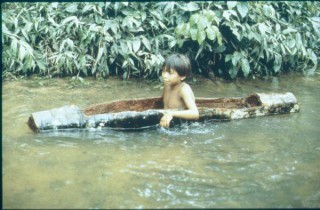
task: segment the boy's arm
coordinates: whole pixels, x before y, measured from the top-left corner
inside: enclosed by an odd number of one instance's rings
[[[199,114],[198,109],[195,102],[195,98],[192,90],[190,86],[188,85],[184,85],[181,90],[180,93],[181,96],[185,104],[187,109],[186,110],[176,111],[172,111],[172,113],[171,113],[173,117],[176,117],[184,119],[192,119],[196,120],[199,118]]]

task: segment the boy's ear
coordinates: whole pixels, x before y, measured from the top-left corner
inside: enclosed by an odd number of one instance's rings
[[[181,79],[179,80],[184,81],[186,78],[186,76],[183,76],[179,78]]]

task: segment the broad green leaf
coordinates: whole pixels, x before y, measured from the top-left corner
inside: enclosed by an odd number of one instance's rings
[[[145,36],[141,36],[142,40],[143,43],[146,48],[150,51],[151,51],[151,45],[149,40],[148,39],[147,40]]]
[[[155,51],[158,52],[159,50],[159,39],[155,39],[155,43],[156,49]]]
[[[195,40],[193,41],[197,40],[198,29],[196,29],[192,28],[191,30],[190,28],[190,32],[192,40]]]
[[[214,6],[221,10],[223,10],[224,9],[222,5],[223,4],[225,3],[221,1],[216,1],[215,3],[214,1]]]
[[[314,30],[318,36],[319,38],[320,36],[320,17],[313,17],[308,19],[312,21],[309,22],[311,22]]]
[[[130,58],[128,58],[129,61],[131,65],[131,67],[134,67],[134,61]]]
[[[120,52],[123,56],[128,54],[129,50],[129,49],[126,43],[124,42],[120,42],[121,51]]]
[[[132,42],[128,40],[127,39],[126,43],[130,53],[131,52],[133,51],[132,46],[133,48],[132,43]]]
[[[28,34],[32,28],[33,23],[29,22],[27,22],[24,28],[24,29]]]
[[[231,78],[231,79],[235,79],[238,73],[239,68],[237,66],[233,66],[233,67],[229,69],[229,74]]]
[[[227,5],[228,9],[231,9],[237,5],[237,1],[227,1]]]
[[[302,45],[302,41],[300,33],[298,33],[300,32],[296,33],[296,46],[299,50],[303,44]]]
[[[14,18],[14,24],[15,28],[18,28],[18,24],[19,20],[18,18]]]
[[[16,53],[17,52],[18,44],[18,40],[17,39],[13,37],[11,42],[11,46],[10,44],[12,50]]]
[[[239,32],[238,33],[238,28],[236,27],[231,27],[231,30],[232,32],[236,37],[240,42],[241,40],[241,36]]]
[[[190,18],[189,22],[191,27],[195,25],[197,25],[200,15],[198,14],[193,14]]]
[[[28,70],[29,69],[32,67],[32,60],[30,56],[26,56],[25,59],[25,61],[23,63],[23,69],[22,69],[25,74]]]
[[[46,66],[44,61],[40,60],[36,60],[36,62],[39,68],[44,71],[45,69],[46,71]]]
[[[281,27],[277,22],[276,26],[276,30],[277,34],[279,31],[280,33]]]
[[[175,4],[177,3],[174,2],[166,2],[166,5],[164,9],[164,14],[166,14],[170,12],[171,14],[173,12]]]
[[[237,4],[237,9],[242,18],[246,17],[246,16],[248,12],[248,3],[246,2],[241,2]]]
[[[61,26],[59,25],[55,22],[53,18],[49,17],[48,20],[51,24],[52,23],[53,26],[57,27]]]
[[[233,10],[226,10],[224,11],[222,16],[229,21],[230,21],[230,18],[233,14],[233,16],[238,17],[236,12]]]
[[[250,72],[250,66],[248,60],[246,58],[242,58],[241,61],[241,68],[243,72],[245,77],[247,77]]]
[[[197,40],[199,44],[200,46],[206,38],[206,32],[202,30],[203,31],[198,31],[197,38]]]
[[[225,58],[225,62],[227,62],[231,60],[233,56],[232,54],[227,54]]]
[[[128,6],[129,4],[129,2],[121,2],[124,6]]]
[[[82,12],[83,13],[88,12],[86,11],[92,10],[93,6],[89,3],[84,3],[86,4],[83,9]]]
[[[240,52],[236,51],[233,53],[232,59],[232,63],[235,67],[237,65],[239,61],[242,57],[242,54]]]
[[[272,55],[274,54],[272,49],[268,48],[270,49],[266,49],[265,51],[266,55],[266,61],[269,62],[271,58]]]
[[[135,19],[133,16],[130,20],[135,24],[138,29],[141,25],[143,23],[141,21],[136,19]],[[162,23],[159,19],[158,23],[160,24],[160,21]],[[166,27],[163,23],[164,27],[165,29]]]
[[[59,4],[58,2],[54,2],[52,4],[51,2],[51,6],[54,8],[57,8]]]
[[[21,29],[21,31],[23,35],[26,39],[29,43],[29,39],[28,35],[24,29]]]
[[[292,49],[292,55],[295,55],[298,51],[298,49],[296,47]]]
[[[184,23],[177,25],[177,27],[175,29],[175,33],[180,36],[181,34],[182,36],[182,30],[185,23]]]
[[[19,55],[20,61],[22,61],[23,60],[27,53],[25,48],[20,42]]]
[[[177,41],[175,39],[169,42],[169,48],[171,48],[175,46]]]
[[[181,49],[184,43],[186,41],[182,39],[177,39],[178,48],[179,46]]]
[[[195,60],[197,60],[199,55],[202,53],[204,47],[202,46],[204,45],[201,45],[196,55]]]
[[[254,36],[252,37],[259,43],[261,43],[262,39],[261,35],[259,33],[253,32]]]
[[[230,21],[230,19],[231,13],[227,10],[223,12],[223,16],[226,20]]]
[[[290,53],[288,54],[292,54],[292,52],[288,47],[287,45],[284,45],[285,49]]]
[[[213,22],[214,21],[216,16],[214,11],[210,10],[203,10],[203,13],[206,17],[209,22]]]
[[[71,16],[66,18],[60,23],[63,25],[64,25],[69,22],[72,21],[73,21],[78,18],[75,16]]]
[[[303,44],[301,47],[302,55],[302,56],[304,59],[307,55],[307,52]]]
[[[264,4],[263,7],[263,14],[268,17],[274,17],[275,13],[275,12],[274,8],[270,5]]]
[[[111,27],[112,32],[115,34],[119,33],[118,32],[118,25],[114,24],[112,24]]]
[[[262,36],[265,36],[265,32],[269,29],[268,28],[265,23],[259,23],[258,27],[260,31]]]
[[[64,47],[66,40],[63,40],[60,46],[59,51],[59,52],[63,52],[61,51],[65,48]]]
[[[140,17],[141,15],[141,19],[143,22],[146,18],[147,17],[146,12],[142,11],[141,10]]]
[[[66,11],[70,13],[74,13],[78,11],[78,7],[77,9],[78,5],[76,4],[72,4],[66,8]]]
[[[284,45],[282,44],[280,44],[281,50],[283,55],[286,55],[286,51]]]
[[[151,10],[150,13],[156,17],[158,18],[156,19],[162,20],[163,18],[159,12],[155,10]]]
[[[167,29],[166,25],[161,21],[159,20],[158,22],[162,29]]]
[[[141,43],[140,39],[135,39],[132,43],[133,47],[133,51],[136,52],[140,49]]]
[[[217,38],[217,39],[219,46],[223,45],[222,40],[223,40],[222,37],[222,33],[221,35],[220,31],[216,31],[217,33],[216,32]]]
[[[307,49],[307,52],[309,56],[309,59],[313,62],[314,66],[312,68],[308,69],[307,73],[310,74],[314,74],[315,71],[317,66],[317,56],[311,49]]]
[[[183,34],[187,39],[189,37],[190,33],[190,25],[191,24],[187,23],[185,25],[184,23],[183,30]]]
[[[123,79],[126,79],[124,80],[128,79],[128,72],[127,71],[123,73]]]
[[[208,21],[206,17],[201,15],[198,20],[197,27],[198,25],[198,28],[200,31],[205,29],[207,27],[208,23]]]
[[[195,2],[189,2],[189,4],[188,2],[184,8],[183,6],[183,10],[186,11],[193,12],[191,11],[196,11],[200,9],[197,3]]]
[[[280,54],[276,53],[275,56],[274,60],[274,64],[273,69],[275,73],[276,71],[276,73],[280,71],[282,63],[282,58]]]
[[[295,47],[296,43],[296,40],[292,38],[291,38],[287,40],[288,47],[291,48]]]
[[[95,63],[97,64],[102,56],[104,51],[104,48],[102,47],[100,47],[98,53]]]
[[[281,33],[286,34],[294,32],[297,32],[297,30],[292,28],[288,28],[282,31],[284,32]]]
[[[213,40],[212,41],[216,39],[217,35],[216,37],[216,32],[213,28],[212,25],[210,28],[209,26],[206,30],[206,33],[209,40]]]
[[[66,41],[69,47],[72,48],[74,47],[74,42],[70,39],[68,37],[67,41]]]

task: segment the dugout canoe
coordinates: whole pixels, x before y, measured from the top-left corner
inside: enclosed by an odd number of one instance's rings
[[[145,98],[143,99],[121,100],[89,106],[83,109],[73,105],[32,113],[27,122],[28,126],[35,132],[39,132],[48,130],[90,128],[107,127],[114,129],[137,129],[157,125],[163,115],[159,110],[163,109],[163,105],[162,98]],[[299,112],[299,105],[295,96],[291,92],[285,93],[254,93],[246,97],[218,98],[196,98],[196,103],[199,110],[199,121],[211,120],[222,121],[246,118],[270,115]],[[174,123],[178,119],[173,119]]]

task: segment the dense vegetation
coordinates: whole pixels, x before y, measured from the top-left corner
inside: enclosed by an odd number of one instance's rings
[[[110,75],[116,75],[127,79],[131,77],[146,78],[157,78],[164,59],[169,53],[176,52],[187,54],[192,61],[194,72],[209,76],[214,76],[232,79],[239,77],[276,75],[282,72],[299,71],[309,74],[315,73],[320,43],[320,2],[303,1],[299,2],[246,2],[221,1],[217,2],[104,2],[23,3],[2,3],[2,77],[14,77],[20,75],[63,76],[83,76],[106,77]]]

